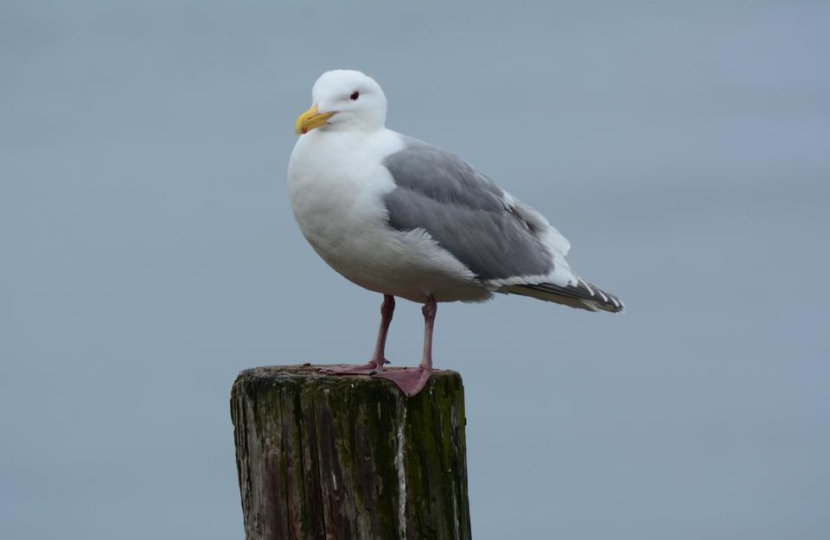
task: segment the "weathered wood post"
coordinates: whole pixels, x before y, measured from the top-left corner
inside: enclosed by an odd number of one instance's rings
[[[333,376],[320,373],[313,366],[260,367],[241,372],[234,384],[231,397],[231,412],[235,430],[236,456],[247,540],[405,540],[467,540],[471,538],[467,486],[464,397],[461,375],[448,370],[434,373],[422,393],[408,400],[390,381],[364,376]]]

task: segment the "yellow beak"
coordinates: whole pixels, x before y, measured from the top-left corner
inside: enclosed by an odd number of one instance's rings
[[[322,126],[326,124],[328,119],[335,114],[334,112],[322,113],[318,113],[318,106],[315,104],[308,110],[301,115],[296,122],[296,134],[298,135],[305,134],[312,130]]]

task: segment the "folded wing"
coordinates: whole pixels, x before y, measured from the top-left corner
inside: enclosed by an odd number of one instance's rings
[[[383,160],[397,187],[384,198],[391,227],[404,231],[423,229],[441,246],[471,270],[485,287],[498,292],[520,294],[583,309],[593,310],[620,311],[622,306],[618,299],[576,276],[564,260],[570,244],[542,215],[509,195],[455,154],[414,139],[405,138],[405,147]]]

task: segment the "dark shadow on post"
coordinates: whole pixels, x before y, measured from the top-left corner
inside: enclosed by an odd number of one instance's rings
[[[421,394],[407,400],[390,381],[364,376],[343,377],[321,374],[312,366],[260,367],[242,372],[234,384],[231,397],[231,412],[235,430],[236,456],[247,540],[360,540],[364,539],[393,540],[469,540],[471,536],[467,486],[464,393],[460,374],[450,371],[435,372]]]

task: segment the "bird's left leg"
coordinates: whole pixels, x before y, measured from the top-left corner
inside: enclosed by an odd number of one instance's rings
[[[422,361],[418,367],[414,369],[403,368],[405,369],[385,370],[374,375],[391,380],[409,397],[415,396],[422,390],[434,370],[432,366],[432,350],[434,323],[437,313],[437,302],[434,296],[430,295],[422,309],[424,317],[425,331]]]
[[[326,373],[343,375],[356,374],[360,374],[369,375],[381,370],[385,364],[390,362],[385,357],[385,347],[388,331],[392,320],[395,307],[394,295],[384,295],[384,299],[380,309],[381,315],[381,321],[374,352],[372,357],[367,364],[359,365],[346,365],[323,369]]]

